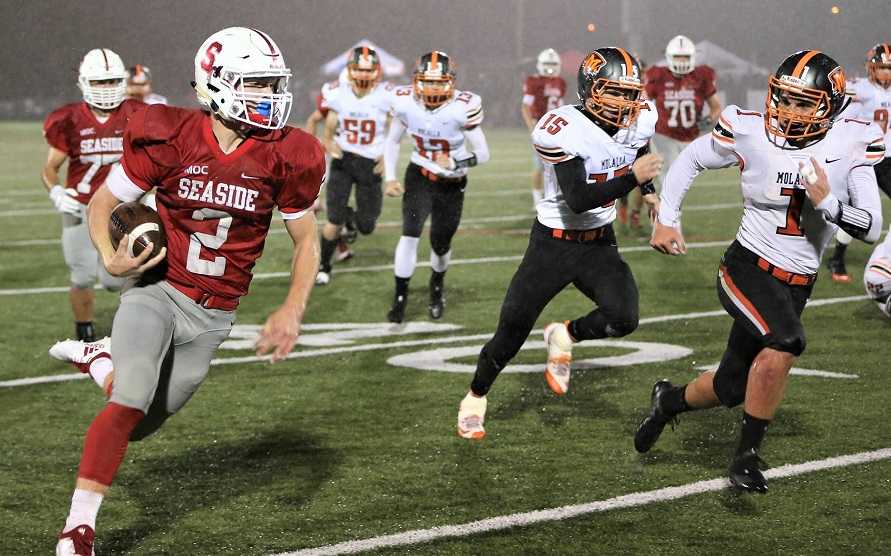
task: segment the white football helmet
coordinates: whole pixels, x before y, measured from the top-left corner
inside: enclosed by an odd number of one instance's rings
[[[678,35],[670,40],[666,47],[665,54],[668,67],[674,73],[680,75],[686,74],[692,72],[695,67],[696,46],[689,38],[683,35]],[[679,59],[676,57],[689,57],[687,60]]]
[[[118,54],[106,48],[100,48],[89,51],[84,57],[79,67],[78,85],[82,92],[83,99],[87,104],[102,110],[112,110],[118,107],[124,100],[126,91],[126,79],[128,75],[125,65]],[[95,82],[112,80],[111,84],[100,84]]]
[[[552,48],[548,48],[539,53],[536,66],[538,73],[542,75],[552,76],[561,74],[561,61],[559,53]]]
[[[267,34],[259,30],[240,27],[231,27],[212,34],[200,47],[195,58],[195,80],[193,84],[199,103],[205,108],[227,120],[240,122],[262,129],[280,129],[286,125],[292,105],[293,97],[288,88],[291,71],[285,64],[281,51]],[[244,89],[244,80],[265,79],[272,80],[272,92],[251,92]]]

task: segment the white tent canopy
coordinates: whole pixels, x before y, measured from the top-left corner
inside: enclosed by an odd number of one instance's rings
[[[359,46],[366,46],[375,50],[379,56],[384,75],[390,77],[404,74],[405,68],[404,62],[381,48],[369,40],[363,38],[342,53],[324,64],[319,70],[326,75],[338,75],[346,65],[349,54],[355,48]]]

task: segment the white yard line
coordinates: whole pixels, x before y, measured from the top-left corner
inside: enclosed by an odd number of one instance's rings
[[[58,286],[56,287],[28,288],[0,289],[0,296],[9,296],[35,294],[60,293],[69,291],[69,286]],[[515,261],[521,260],[523,255],[512,255],[508,256],[472,258],[464,259],[453,259],[449,265],[485,264]],[[391,264],[377,265],[337,268],[336,274],[348,273],[388,271],[393,269],[392,263]],[[711,242],[695,242],[686,244],[688,249],[709,248],[729,245],[733,240],[723,240]],[[290,276],[290,271],[285,272],[254,273],[253,280],[264,280],[281,278]],[[642,252],[653,250],[647,245],[619,247],[620,253]],[[429,267],[430,262],[417,262],[417,267]],[[101,286],[97,285],[95,289],[100,290]],[[531,214],[528,218],[532,218]]]
[[[456,525],[449,525],[410,531],[277,554],[277,556],[318,556],[347,554],[398,546],[412,545],[447,538],[459,538],[477,534],[564,520],[590,514],[643,506],[675,500],[699,494],[722,490],[729,487],[728,479],[718,478],[671,487],[632,493],[594,502],[499,516]],[[786,465],[765,471],[765,476],[770,479],[779,479],[838,468],[891,459],[891,447],[876,450]]]
[[[468,341],[484,340],[491,337],[491,332],[487,333],[390,342],[385,342],[302,350],[288,354],[286,359],[297,359],[355,352],[387,350],[396,348],[445,344]],[[0,388],[8,388],[82,379],[88,376],[82,373],[69,373],[71,374],[53,375],[0,381]],[[651,317],[640,319],[639,325],[653,324],[673,321],[725,316],[725,310],[713,310]],[[259,362],[267,360],[269,357],[246,356],[218,358],[211,361],[211,366]],[[809,301],[808,306],[819,306],[865,300],[867,296],[848,296]],[[544,330],[537,329],[530,332],[530,337],[539,336]]]

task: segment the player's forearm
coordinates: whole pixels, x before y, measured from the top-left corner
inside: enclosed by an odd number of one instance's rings
[[[315,233],[315,217],[312,213],[308,213],[299,220],[308,220],[299,224],[300,233],[291,233],[294,244],[292,259],[290,288],[282,305],[292,310],[295,314],[298,322],[302,321],[308,299],[318,270],[320,257],[317,239]]]
[[[60,180],[57,168],[54,168],[50,166],[45,166],[41,175],[43,184],[48,192],[56,185],[60,185]]]
[[[711,135],[704,135],[690,143],[679,155],[671,165],[665,177],[660,194],[660,208],[658,216],[660,223],[667,226],[677,227],[680,221],[682,203],[689,189],[696,177],[706,169],[723,168],[739,162],[731,151],[717,150]]]
[[[474,159],[473,164],[469,164],[468,166],[473,166],[487,162],[490,158],[490,154],[486,138],[481,128],[477,127],[469,131],[465,131],[465,135],[469,142]]]
[[[532,129],[536,122],[534,118],[532,117],[531,112],[527,104],[523,103],[521,106],[521,113],[527,129]]]
[[[587,181],[586,170],[582,159],[575,157],[554,166],[558,184],[563,195],[564,200],[573,212],[580,213],[605,205],[625,195],[639,185],[633,172],[599,183],[593,188]]]
[[[853,169],[849,176],[849,188],[850,204],[844,204],[830,192],[815,208],[822,213],[827,220],[836,224],[849,235],[868,243],[873,243],[879,239],[883,227],[881,205],[874,171],[872,166],[860,166]]]
[[[109,222],[111,214],[120,201],[103,184],[92,197],[87,209],[89,230],[92,241],[104,262],[110,260],[116,252],[112,246],[109,228]]]

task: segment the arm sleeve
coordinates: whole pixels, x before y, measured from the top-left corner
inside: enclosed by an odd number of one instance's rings
[[[400,148],[400,142],[406,128],[402,121],[395,116],[391,121],[389,130],[384,145],[384,155],[385,181],[392,181],[396,180],[396,166],[398,161]]]
[[[290,158],[297,160],[298,164],[287,164],[283,185],[276,196],[275,201],[283,219],[292,220],[301,218],[310,210],[318,196],[325,177],[326,165],[325,161],[324,150],[318,140],[303,131],[300,136],[296,155]]]
[[[815,208],[822,213],[825,219],[836,224],[849,235],[868,243],[873,243],[880,238],[882,227],[882,220],[881,201],[878,194],[878,188],[874,171],[869,166],[857,166],[850,171],[848,178],[848,191],[851,204],[844,204],[836,196],[831,193]]]
[[[456,160],[456,167],[468,167],[487,162],[490,156],[486,138],[481,128],[477,127],[471,130],[465,131],[465,136],[470,143],[472,154],[469,158],[461,160]]]
[[[740,162],[732,149],[718,143],[718,140],[710,135],[703,135],[689,144],[680,154],[670,167],[665,177],[660,196],[660,208],[658,218],[661,224],[674,227],[678,226],[680,219],[682,202],[695,178],[706,169],[726,168]]]
[[[587,182],[587,174],[583,160],[577,156],[554,165],[558,184],[565,200],[570,209],[576,213],[581,213],[601,206],[623,196],[639,185],[632,172],[598,183],[594,187]]]
[[[465,131],[473,130],[482,123],[484,116],[484,110],[483,112],[481,97],[475,94],[472,94],[466,111],[466,122],[464,126]]]

